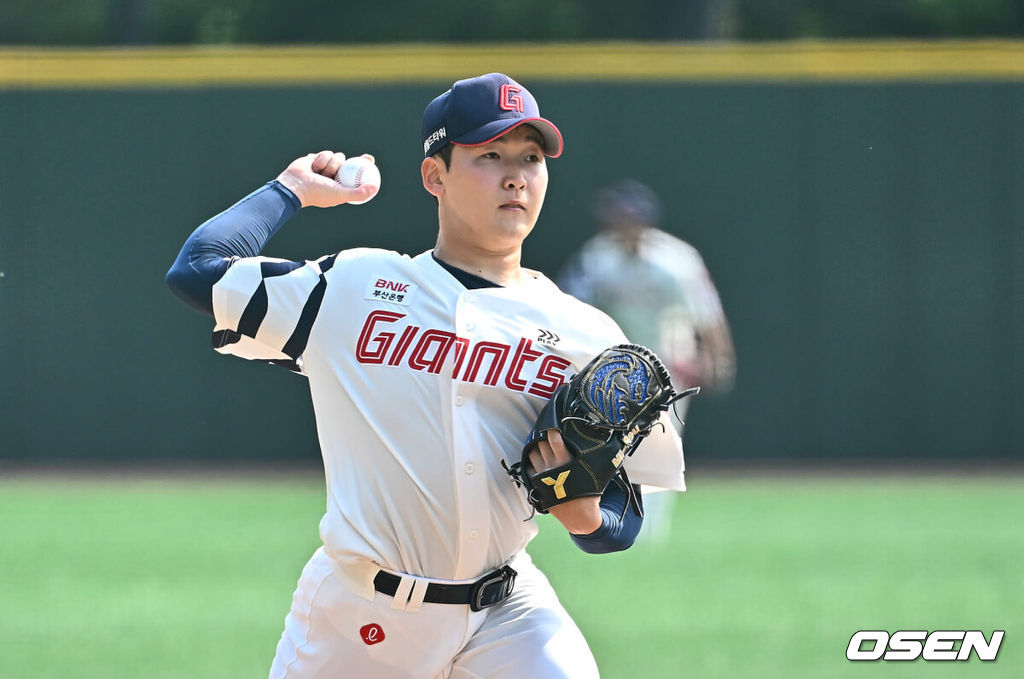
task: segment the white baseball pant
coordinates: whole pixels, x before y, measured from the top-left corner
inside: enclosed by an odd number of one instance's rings
[[[402,610],[392,606],[393,598],[378,592],[372,602],[355,594],[339,576],[337,563],[319,548],[302,572],[270,672],[270,679],[356,678],[369,679],[597,679],[599,675],[593,656],[579,629],[561,605],[549,582],[524,551],[510,563],[518,572],[515,589],[509,598],[494,606],[474,613],[468,605],[423,603],[415,610]]]

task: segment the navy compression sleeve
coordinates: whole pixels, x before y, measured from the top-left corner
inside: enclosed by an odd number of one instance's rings
[[[275,180],[255,191],[228,209],[205,222],[189,237],[166,276],[166,282],[170,289],[189,306],[208,315],[213,315],[212,287],[224,274],[232,261],[237,258],[257,256],[269,240],[301,207],[301,203],[292,192]]]
[[[610,483],[601,497],[600,505],[602,516],[602,526],[592,533],[584,535],[569,534],[573,541],[584,552],[595,554],[622,551],[631,547],[641,529],[643,520],[629,501],[627,493],[615,483]],[[634,492],[639,492],[639,488],[634,485]]]

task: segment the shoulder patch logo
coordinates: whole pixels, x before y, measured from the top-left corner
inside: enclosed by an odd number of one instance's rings
[[[556,346],[560,340],[559,336],[553,332],[542,328],[538,328],[538,335],[536,341],[541,344],[552,347]]]
[[[370,300],[383,301],[403,305],[408,305],[418,286],[412,283],[395,279],[379,276],[374,276],[369,280],[365,293],[365,299]]]

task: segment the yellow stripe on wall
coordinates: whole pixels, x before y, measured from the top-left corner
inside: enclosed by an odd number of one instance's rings
[[[763,81],[1024,80],[1024,41],[952,41],[948,42],[805,42],[744,44],[626,43],[468,45],[375,45],[303,47],[222,47],[58,49],[0,49],[0,89],[178,87],[337,84],[449,83],[456,78],[500,70],[525,81]]]

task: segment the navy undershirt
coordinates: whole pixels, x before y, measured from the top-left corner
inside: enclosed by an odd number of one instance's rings
[[[453,266],[439,259],[434,252],[430,252],[434,261],[447,271],[467,289],[477,289],[503,286]]]
[[[275,180],[256,190],[231,207],[200,225],[186,241],[166,276],[166,281],[171,290],[190,307],[208,315],[213,316],[212,288],[235,259],[258,256],[272,236],[301,208],[301,203],[291,191]],[[642,517],[637,513],[626,492],[613,482],[607,488],[601,498],[602,526],[591,534],[570,536],[577,546],[587,553],[604,553],[623,550],[632,545],[642,525]],[[469,290],[502,286],[443,262],[432,253],[434,260]]]

